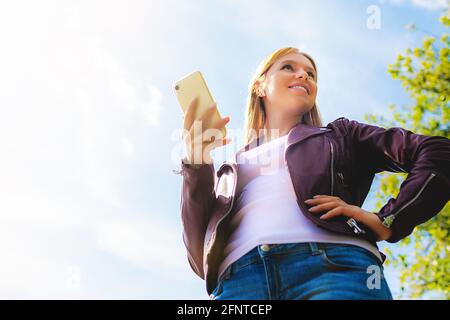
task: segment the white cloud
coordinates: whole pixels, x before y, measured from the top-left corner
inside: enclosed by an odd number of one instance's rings
[[[185,250],[182,244],[181,233],[178,229],[169,226],[161,221],[152,220],[151,222],[133,222],[129,219],[123,219],[121,220],[109,221],[99,225],[96,229],[97,231],[97,242],[100,248],[115,255],[130,264],[131,267],[143,269],[151,273],[178,281],[186,281],[186,279],[192,278],[192,274],[187,272],[186,263],[187,259]]]
[[[399,6],[403,5],[408,1],[406,0],[379,0],[379,3],[384,4],[384,3],[388,3],[395,6]]]
[[[118,108],[122,108],[131,112],[135,112],[135,117],[138,122],[142,116],[145,119],[144,124],[152,126],[159,126],[160,118],[162,95],[161,91],[154,85],[145,80],[141,94],[139,89],[140,85],[131,80],[127,79],[124,72],[117,61],[109,54],[104,50],[96,47],[92,49],[93,66],[101,72],[97,77],[101,80],[106,80],[109,95],[108,100],[114,103]],[[93,91],[89,94],[95,94]]]
[[[117,210],[129,205],[126,198],[126,179],[137,172],[134,163],[153,138],[148,132],[160,124],[162,93],[149,75],[153,69],[148,69],[145,75],[132,73],[117,53],[104,46],[102,35],[96,33],[96,26],[87,25],[86,14],[90,14],[88,3],[68,5],[68,1],[29,2],[23,11],[23,2],[0,2],[0,37],[2,41],[0,84],[2,88],[0,95],[0,143],[2,150],[0,161],[0,250],[3,263],[0,267],[0,296],[4,298],[63,298],[77,296],[91,296],[97,288],[91,282],[90,293],[84,286],[68,288],[71,277],[79,264],[88,263],[82,256],[79,242],[85,233],[93,232],[98,223],[115,216]],[[94,243],[82,245],[84,250],[96,250]]]
[[[412,0],[413,5],[427,9],[432,10],[440,9],[444,9],[449,7],[449,1],[447,0]]]
[[[134,274],[140,271],[165,279],[168,287],[145,289],[156,297],[164,289],[168,298],[185,291],[187,297],[190,288],[171,289],[173,284],[193,284],[203,295],[205,287],[190,269],[179,231],[156,219],[153,199],[148,198],[146,220],[138,222],[143,210],[138,210],[133,188],[141,190],[152,184],[161,186],[161,176],[152,177],[138,165],[153,159],[143,157],[144,151],[164,145],[158,139],[166,124],[161,122],[168,113],[171,100],[165,96],[170,78],[177,76],[196,65],[219,67],[229,51],[215,57],[215,40],[220,33],[220,42],[235,35],[260,42],[262,50],[268,49],[270,39],[289,38],[303,50],[316,52],[323,83],[328,83],[329,100],[343,94],[335,85],[348,70],[340,62],[334,48],[348,46],[350,53],[383,60],[399,40],[394,37],[385,39],[383,45],[362,46],[366,31],[363,10],[360,30],[349,30],[345,17],[335,16],[334,11],[311,7],[305,0],[295,13],[275,2],[230,1],[223,8],[205,1],[201,7],[186,1],[136,1],[126,4],[122,1],[44,1],[0,2],[0,36],[2,43],[0,66],[0,144],[2,148],[0,163],[0,250],[3,263],[0,267],[0,297],[42,297],[116,297],[119,291],[106,289],[124,286],[133,292],[139,279],[132,283],[128,275],[118,279],[115,268]],[[353,90],[369,82],[372,69],[368,68],[360,78]],[[221,34],[222,29],[204,28],[214,21],[224,29],[231,20],[234,26]],[[220,9],[227,19],[222,21],[209,13],[209,9]],[[323,11],[326,19],[317,24],[314,16]],[[332,29],[339,37],[326,37],[325,27]],[[106,268],[110,255],[123,263],[114,262]],[[239,55],[247,44],[237,43]],[[241,77],[240,69],[234,72],[236,79]],[[335,112],[345,113],[339,105]],[[380,106],[374,102],[372,109]]]
[[[148,98],[147,102],[143,106],[143,114],[146,120],[146,123],[151,126],[160,126],[159,118],[161,111],[162,107],[161,105],[162,95],[159,89],[152,85],[149,84],[146,86]]]
[[[327,6],[327,10],[310,2],[292,3],[280,7],[274,2],[263,2],[256,6],[250,1],[242,3],[233,1],[235,13],[239,18],[237,22],[241,30],[271,43],[278,43],[271,39],[284,38],[291,39],[291,44],[312,55],[315,59],[318,66],[319,82],[318,104],[325,124],[344,114],[351,114],[356,118],[362,118],[363,114],[369,112],[366,101],[370,101],[378,107],[382,106],[383,96],[375,89],[379,87],[375,82],[380,70],[384,70],[389,62],[395,59],[396,53],[401,51],[406,45],[407,39],[401,34],[386,31],[383,27],[377,31],[368,30],[365,23],[367,16],[366,11],[361,11],[361,16],[350,15],[331,2]],[[326,41],[322,40],[325,34],[333,34],[337,36],[327,37]],[[270,16],[270,19],[260,19],[255,24],[255,18]],[[317,24],[317,20],[328,22]],[[344,83],[344,86],[338,85]]]
[[[414,6],[424,8],[430,10],[444,9],[449,7],[449,1],[447,0],[409,0],[411,1],[405,0],[379,0],[379,3],[382,4],[388,3],[388,4],[396,6],[402,6],[408,3],[412,4]]]
[[[123,137],[121,140],[122,151],[127,158],[132,158],[134,155],[134,143],[130,140],[127,138]]]
[[[57,297],[63,298],[65,296],[64,291],[65,274],[61,271],[65,268],[56,261],[52,260],[36,255],[36,250],[29,249],[35,245],[28,243],[28,250],[17,250],[17,243],[16,250],[10,250],[1,254],[3,265],[1,268],[2,275],[0,279],[2,285],[0,291],[0,299],[49,299]],[[11,246],[11,238],[1,240],[6,240]]]

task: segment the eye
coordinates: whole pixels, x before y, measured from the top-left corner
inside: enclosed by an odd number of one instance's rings
[[[282,69],[282,70],[286,68],[287,67],[288,67],[292,70],[293,70],[292,66],[289,64],[287,64],[283,66]]]
[[[308,72],[308,74],[311,79],[315,79],[315,74],[312,72]]]

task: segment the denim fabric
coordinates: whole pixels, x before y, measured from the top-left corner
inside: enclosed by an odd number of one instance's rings
[[[356,300],[367,300],[371,299],[392,300],[392,296],[384,275],[382,263],[373,253],[361,247],[355,245],[311,242],[312,243],[299,243],[259,245],[229,266],[222,274],[210,298],[220,300],[272,300],[276,299],[285,300],[315,299],[322,300],[337,300],[341,299]]]

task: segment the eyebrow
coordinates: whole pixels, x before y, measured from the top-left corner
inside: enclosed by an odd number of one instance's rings
[[[298,65],[298,62],[293,60],[284,60],[286,61],[282,61],[280,64],[282,65],[286,63],[291,63],[297,65]],[[308,66],[305,66],[306,68],[307,69],[314,72],[314,74],[316,73],[314,69]]]

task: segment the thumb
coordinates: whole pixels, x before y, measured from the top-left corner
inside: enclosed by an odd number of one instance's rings
[[[231,138],[225,138],[223,139],[219,139],[214,141],[210,143],[205,147],[204,152],[208,153],[212,151],[214,149],[218,147],[220,147],[228,144],[231,142]]]

